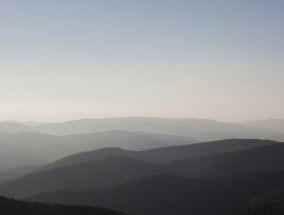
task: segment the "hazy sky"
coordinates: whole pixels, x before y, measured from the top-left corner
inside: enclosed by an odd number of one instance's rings
[[[143,116],[208,118],[226,121],[240,121],[269,118],[284,118],[284,0],[279,0],[0,0],[0,120],[9,120],[61,121],[87,117],[96,118],[116,116]]]

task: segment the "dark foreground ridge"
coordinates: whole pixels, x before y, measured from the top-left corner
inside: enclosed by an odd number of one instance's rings
[[[10,215],[124,215],[121,213],[116,212],[106,209],[88,206],[69,206],[54,204],[53,205],[41,203],[28,202],[15,200],[2,197],[0,197],[0,208],[1,214]]]
[[[50,203],[73,204],[83,204],[94,205],[124,212],[133,215],[214,215],[228,215],[238,213],[238,215],[248,215],[247,205],[250,200],[258,196],[273,190],[281,189],[283,187],[284,175],[284,171],[266,171],[262,172],[250,173],[223,177],[209,178],[182,178],[166,175],[154,176],[133,181],[104,190],[90,191],[62,191],[39,194],[26,198],[25,200]],[[254,214],[257,215],[265,215],[263,214]]]

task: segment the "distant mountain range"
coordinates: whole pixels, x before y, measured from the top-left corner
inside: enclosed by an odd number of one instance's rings
[[[283,126],[284,128],[284,120],[267,120],[237,124],[238,123],[227,123],[211,120],[188,118],[172,119],[144,117],[116,117],[118,118],[94,119],[84,119],[60,123],[45,123],[38,125],[31,125],[12,122],[4,122],[0,123],[0,130],[3,131],[12,133],[27,132],[41,133],[53,135],[69,135],[98,132],[116,130],[135,131],[139,131],[171,135],[186,136],[202,141],[209,141],[233,138],[240,138],[267,139],[280,141],[284,141]]]
[[[1,150],[0,155],[0,170],[12,168],[21,165],[35,165],[47,163],[71,154],[107,147],[117,147],[130,150],[143,150],[176,145],[182,145],[196,143],[201,141],[188,137],[169,135],[155,134],[137,131],[133,132],[118,130],[116,131],[112,131],[83,134],[62,136],[58,136],[35,133],[0,134],[0,146]]]
[[[270,119],[266,120],[259,120],[251,121],[244,123],[242,125],[249,126],[262,129],[268,130],[280,133],[283,133],[284,129],[284,119]]]

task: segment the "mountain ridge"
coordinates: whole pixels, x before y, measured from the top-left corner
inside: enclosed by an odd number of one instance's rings
[[[13,127],[15,127],[14,133],[21,132],[19,127],[23,127],[22,131],[29,131],[54,135],[67,135],[115,130],[140,131],[171,135],[188,136],[203,141],[209,141],[233,138],[237,138],[268,139],[280,141],[284,141],[283,129],[279,130],[268,129],[257,126],[252,126],[245,123],[232,123],[220,122],[215,120],[190,118],[172,118],[144,117],[112,117],[114,118],[93,119],[89,118],[70,121],[59,123],[43,123],[39,125],[30,125],[13,122],[12,129],[10,125],[12,122],[0,122],[0,130],[6,131],[5,129],[13,133]]]

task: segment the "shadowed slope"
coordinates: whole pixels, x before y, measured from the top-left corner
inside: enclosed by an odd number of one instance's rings
[[[258,211],[268,209],[274,211],[276,215],[278,211],[278,214],[284,214],[284,188],[281,189],[275,190],[274,190],[270,192],[260,195],[250,200],[249,204],[251,209],[251,210]]]
[[[171,149],[175,149],[172,155],[172,158],[180,154],[187,155],[194,152],[207,152],[218,151],[218,147],[226,145],[225,149],[240,148],[252,144],[265,145],[249,149],[226,153],[205,155],[198,157],[166,163],[150,163],[141,161],[128,157],[133,156],[133,157],[148,160],[157,158],[153,152],[160,151],[165,149],[160,149],[141,152],[133,152],[114,148],[110,150],[123,157],[118,157],[102,158],[109,153],[109,149],[94,151],[102,157],[97,156],[94,160],[88,162],[48,169],[28,175],[24,177],[0,184],[0,194],[10,196],[20,197],[34,194],[36,193],[70,189],[74,190],[107,188],[117,184],[148,176],[163,174],[189,177],[212,176],[220,176],[226,174],[242,173],[252,171],[260,171],[280,169],[284,169],[283,155],[284,149],[284,144],[265,141],[244,140],[240,142],[236,139],[212,143],[206,143],[200,148],[195,149],[190,146],[165,148],[166,152],[161,158],[169,159],[171,154]],[[176,149],[183,149],[189,147],[193,151],[180,151],[180,153],[176,153]],[[151,152],[153,157],[143,153]],[[221,147],[219,151],[225,150]],[[101,160],[95,160],[101,158]]]
[[[180,175],[178,170],[174,169],[163,164],[156,164],[143,162],[128,158],[114,157],[101,160],[85,163],[48,170],[34,173],[15,180],[5,182],[0,185],[0,194],[5,196],[20,197],[31,195],[37,193],[54,191],[59,190],[84,190],[88,189],[92,190],[97,189],[108,188],[117,184],[130,181],[136,179],[159,174]]]
[[[246,203],[253,197],[269,191],[283,186],[284,176],[284,171],[273,171],[267,172],[252,173],[227,177],[208,179],[192,179],[178,178],[171,176],[158,176],[137,180],[105,190],[97,191],[63,191],[51,193],[35,195],[26,199],[47,202],[56,202],[73,204],[75,203],[82,204],[99,205],[105,207],[120,210],[135,215],[153,214],[158,215],[187,214],[201,215],[218,214],[223,215],[228,214],[232,214],[236,209],[243,212],[246,211]]]
[[[21,201],[17,201],[17,200],[0,197],[0,204],[1,214],[10,215],[65,215],[122,215],[122,213],[120,213],[106,209],[87,206],[73,206],[55,205],[51,205],[40,203],[33,203]]]
[[[208,177],[225,175],[238,174],[249,172],[253,172],[271,170],[284,170],[284,143],[273,144],[234,152],[219,154],[202,156],[173,162],[171,164],[174,168],[182,170],[188,177]]]

